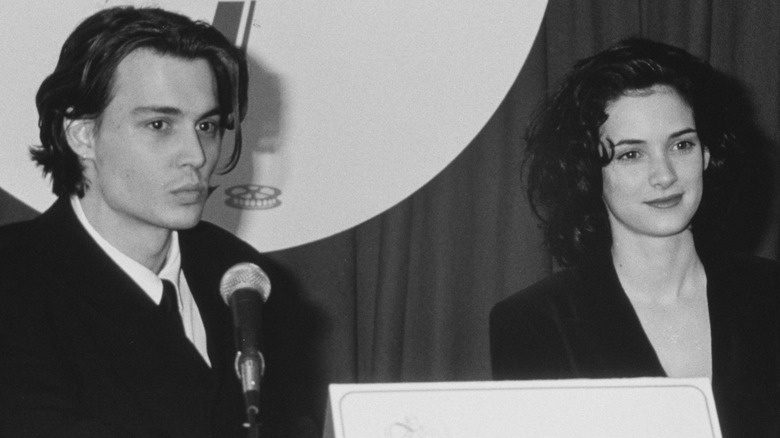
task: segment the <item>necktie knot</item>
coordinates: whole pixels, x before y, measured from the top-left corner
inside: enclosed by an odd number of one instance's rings
[[[159,306],[167,316],[168,315],[178,314],[178,299],[175,287],[171,281],[163,279],[162,281],[163,287],[163,291],[161,300]]]
[[[181,315],[179,311],[178,299],[175,287],[171,281],[163,279],[162,281],[163,287],[163,292],[159,307],[162,311],[167,321],[173,328],[176,333],[186,338],[186,336]]]

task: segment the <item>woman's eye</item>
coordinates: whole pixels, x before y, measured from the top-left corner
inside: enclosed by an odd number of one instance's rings
[[[617,157],[618,160],[633,160],[639,158],[640,155],[638,151],[627,151],[627,152],[619,154]]]
[[[695,145],[693,142],[689,141],[681,141],[675,144],[677,150],[685,150],[693,148]]]

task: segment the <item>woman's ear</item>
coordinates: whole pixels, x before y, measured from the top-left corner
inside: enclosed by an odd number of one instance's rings
[[[95,132],[94,133],[95,123],[94,119],[66,119],[63,120],[63,127],[66,139],[71,149],[79,156],[81,160],[94,160],[95,156],[94,144]]]
[[[709,149],[705,146],[703,148],[703,161],[704,169],[705,171],[708,167],[710,163],[710,153]]]

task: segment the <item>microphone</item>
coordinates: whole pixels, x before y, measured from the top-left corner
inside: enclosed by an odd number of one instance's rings
[[[260,386],[260,381],[263,375],[265,366],[264,359],[259,349],[259,331],[262,306],[269,296],[271,288],[270,281],[266,274],[256,265],[252,263],[239,263],[228,269],[222,277],[220,284],[220,294],[232,312],[235,334],[237,353],[235,364],[237,374],[241,381],[250,426],[259,412]]]

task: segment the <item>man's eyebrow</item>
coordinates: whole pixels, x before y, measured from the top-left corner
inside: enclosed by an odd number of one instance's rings
[[[183,113],[179,108],[167,106],[141,106],[133,109],[131,113],[138,114],[157,113],[161,114],[170,115],[179,115]]]
[[[201,115],[199,118],[207,118],[216,115],[220,115],[221,113],[220,109],[219,107],[215,107]]]
[[[140,115],[151,114],[160,114],[174,116],[178,116],[183,114],[183,112],[180,108],[168,106],[141,106],[133,109],[131,113]],[[200,119],[210,117],[214,115],[219,115],[220,111],[219,107],[214,107],[201,115],[197,118]]]

